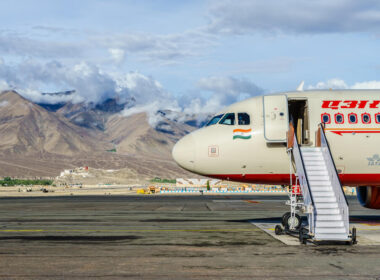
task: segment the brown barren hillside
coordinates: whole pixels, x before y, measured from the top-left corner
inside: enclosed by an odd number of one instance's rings
[[[115,173],[131,176],[136,180],[147,180],[156,176],[164,178],[175,178],[179,176],[194,176],[177,166],[171,156],[171,150],[176,140],[195,128],[184,124],[162,118],[156,128],[152,128],[149,124],[145,113],[125,117],[118,113],[106,113],[104,119],[104,131],[97,128],[91,128],[76,124],[58,112],[49,111],[38,105],[27,100],[14,91],[8,91],[0,94],[0,176],[33,177],[56,177],[62,170],[83,166],[88,166],[100,169],[116,169],[122,171]],[[116,152],[111,150],[116,147]]]
[[[155,130],[148,123],[146,113],[140,113],[127,117],[125,117],[119,114],[113,116],[108,120],[105,132],[107,135],[110,142],[114,143],[116,148],[119,153],[124,154],[137,155],[151,157],[159,157],[171,160],[171,150],[175,143],[182,137],[194,129],[195,128],[184,124],[180,124],[169,120],[161,121]]]
[[[90,131],[76,126],[72,124],[65,119],[25,99],[13,91],[0,93],[0,104],[2,104],[0,108],[0,152],[8,154],[24,155],[30,155],[48,153],[69,156],[85,153],[98,149],[105,149],[104,143],[100,143],[94,139],[94,134]]]

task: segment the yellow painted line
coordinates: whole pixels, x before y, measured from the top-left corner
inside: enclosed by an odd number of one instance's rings
[[[225,231],[230,232],[245,232],[254,231],[257,229],[124,229],[126,230],[120,229],[113,230],[101,229],[46,229],[24,229],[20,230],[16,229],[2,229],[0,232],[221,232]]]

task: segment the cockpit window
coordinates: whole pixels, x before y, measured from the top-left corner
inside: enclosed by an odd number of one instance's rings
[[[235,114],[233,113],[227,113],[219,123],[219,124],[230,125],[235,125]]]
[[[238,113],[238,124],[241,125],[249,125],[250,123],[250,116],[246,113]]]
[[[223,114],[222,114],[215,116],[208,122],[206,126],[214,125],[215,124],[219,122],[219,121],[223,116]]]

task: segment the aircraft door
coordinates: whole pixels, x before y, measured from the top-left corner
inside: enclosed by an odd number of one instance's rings
[[[287,95],[268,95],[263,97],[263,103],[264,125],[264,136],[267,142],[287,142],[286,134],[289,128],[288,105]]]

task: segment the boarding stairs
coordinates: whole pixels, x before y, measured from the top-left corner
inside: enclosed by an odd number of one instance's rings
[[[302,194],[301,208],[303,212],[307,214],[308,222],[307,228],[301,228],[300,233],[300,242],[305,243],[304,238],[316,241],[345,241],[352,242],[352,237],[349,227],[349,215],[348,204],[341,185],[339,178],[324,131],[324,126],[320,124],[316,136],[317,147],[304,146],[300,146],[294,133],[292,147],[288,150],[291,154],[296,172],[296,184],[299,184]]]

